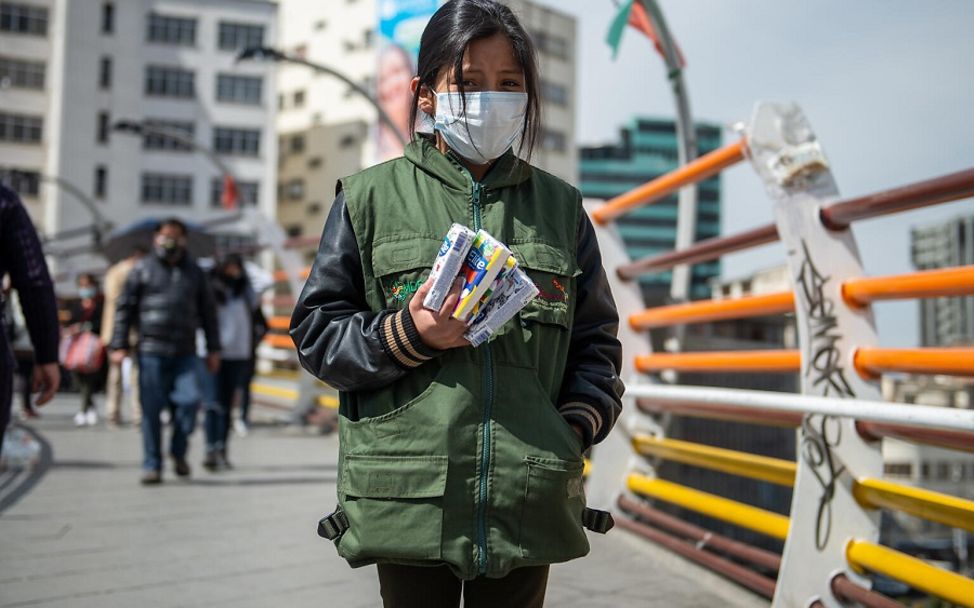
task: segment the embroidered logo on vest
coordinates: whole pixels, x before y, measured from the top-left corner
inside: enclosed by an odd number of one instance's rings
[[[390,290],[390,297],[397,302],[402,303],[409,299],[419,288],[422,284],[422,281],[408,281],[398,280],[391,285]]]
[[[560,303],[568,301],[568,295],[565,289],[556,277],[552,277],[549,285],[540,284],[536,282],[539,292],[538,297],[549,302],[555,302]]]

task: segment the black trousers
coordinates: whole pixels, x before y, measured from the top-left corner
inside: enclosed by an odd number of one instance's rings
[[[465,608],[539,608],[543,606],[549,570],[548,566],[525,567],[513,570],[506,577],[499,579],[481,577],[464,582],[454,575],[447,566],[427,567],[378,564],[378,571],[383,608],[459,608],[462,594]]]

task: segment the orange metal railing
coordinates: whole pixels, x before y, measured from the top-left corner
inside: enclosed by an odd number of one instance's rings
[[[944,348],[898,349],[859,348],[854,355],[854,366],[864,377],[873,378],[887,372],[897,372],[921,374],[939,374],[961,376],[974,376],[974,348]]]
[[[855,306],[863,306],[874,301],[899,299],[943,297],[974,294],[974,265],[953,268],[932,270],[884,277],[865,277],[846,280],[842,287],[842,295],[849,304]]]
[[[611,199],[592,213],[593,219],[603,225],[632,209],[656,202],[685,186],[702,181],[745,159],[746,141],[742,139],[734,143],[713,151],[698,158],[679,168],[633,190]]]
[[[800,353],[796,350],[773,350],[759,351],[729,351],[678,353],[664,353],[636,356],[635,365],[637,370],[644,373],[655,373],[667,370],[682,372],[745,372],[790,373],[798,372],[800,368]]]
[[[697,301],[697,302],[652,308],[629,316],[629,324],[635,330],[643,330],[678,324],[707,322],[787,313],[793,311],[795,306],[794,292],[787,291],[730,299]]]

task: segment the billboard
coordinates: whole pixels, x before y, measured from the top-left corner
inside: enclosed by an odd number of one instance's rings
[[[408,141],[412,135],[407,132],[411,101],[410,82],[416,72],[416,65],[421,36],[430,18],[445,0],[378,0],[378,62],[376,76],[376,97],[379,104]],[[376,149],[378,162],[401,156],[404,148],[394,133],[385,124],[378,122]]]

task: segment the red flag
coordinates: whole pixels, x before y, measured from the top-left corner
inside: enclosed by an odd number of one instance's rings
[[[239,199],[239,194],[234,178],[228,174],[224,176],[223,183],[223,187],[221,197],[221,203],[224,208],[230,210],[236,209]]]
[[[658,53],[665,58],[666,55],[657,33],[641,2],[634,2],[628,18],[628,24],[640,31],[652,41]],[[684,57],[681,50],[678,45],[674,42],[675,48],[679,63],[679,68],[684,68],[686,65]]]

